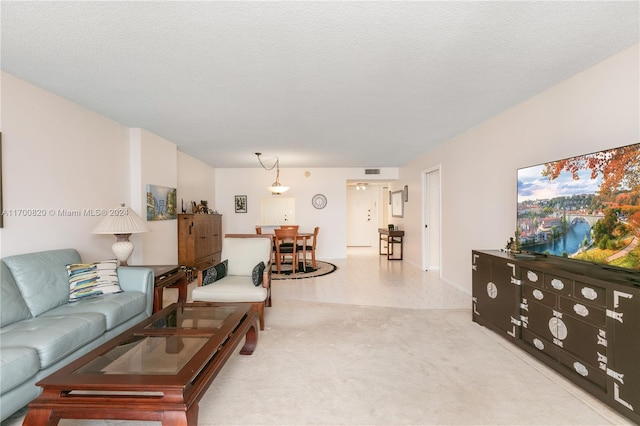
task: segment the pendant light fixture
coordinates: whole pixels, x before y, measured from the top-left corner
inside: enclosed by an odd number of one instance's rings
[[[260,157],[261,153],[255,153],[257,157],[259,162],[264,169],[268,171],[276,169],[276,181],[270,186],[266,188],[273,193],[271,195],[280,195],[285,192],[290,188],[282,185],[279,181],[279,159],[277,156],[273,165],[270,167],[265,166],[265,165]]]

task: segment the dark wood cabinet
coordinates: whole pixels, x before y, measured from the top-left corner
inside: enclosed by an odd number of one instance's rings
[[[222,238],[222,216],[217,214],[178,214],[178,261],[181,266],[194,267],[201,270],[221,262]]]
[[[640,358],[640,284],[637,273],[605,269],[599,266],[552,257],[542,257],[535,259],[521,259],[499,251],[472,251],[473,320],[497,332],[637,423],[640,423],[640,369],[638,365]]]

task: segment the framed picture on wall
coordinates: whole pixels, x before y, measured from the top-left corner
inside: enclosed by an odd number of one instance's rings
[[[172,188],[149,184],[147,184],[146,193],[147,191],[147,220],[149,221],[168,220],[177,219],[177,192],[176,188]]]
[[[391,193],[391,211],[392,217],[403,217],[404,199],[404,191],[400,190],[401,191],[396,191]]]
[[[235,213],[247,213],[247,196],[245,195],[236,195],[235,198]]]

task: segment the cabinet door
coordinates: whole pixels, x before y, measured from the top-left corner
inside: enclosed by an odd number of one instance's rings
[[[513,263],[508,260],[474,253],[472,280],[473,301],[474,305],[473,315],[475,321],[491,328],[495,328],[506,333],[513,338],[520,338],[520,316],[519,311],[520,293],[519,268]]]
[[[491,257],[474,253],[472,264],[472,280],[473,320],[485,326],[491,323],[491,299],[486,289],[487,283],[491,282]]]
[[[519,267],[513,262],[497,259],[495,259],[492,265],[492,282],[496,285],[497,293],[494,302],[493,308],[494,316],[494,324],[513,338],[520,339],[520,318],[521,282],[519,278]]]
[[[207,255],[211,252],[210,247],[210,239],[211,229],[210,222],[206,220],[202,220],[199,218],[194,221],[194,253],[195,261]]]
[[[640,423],[640,296],[640,291],[629,287],[614,288],[609,290],[607,301],[608,328],[610,332],[610,345],[612,345],[611,356],[608,364],[611,383],[610,395],[614,401],[614,405],[630,411],[629,417]]]

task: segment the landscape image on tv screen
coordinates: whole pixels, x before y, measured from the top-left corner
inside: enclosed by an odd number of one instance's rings
[[[522,251],[564,257],[631,270],[640,270],[640,143],[523,168],[518,170],[517,241]]]

